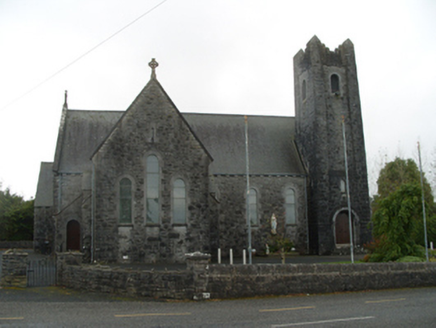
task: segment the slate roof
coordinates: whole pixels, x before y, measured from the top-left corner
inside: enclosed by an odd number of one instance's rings
[[[91,170],[91,163],[90,159],[92,154],[100,144],[107,136],[118,121],[124,112],[120,111],[100,111],[68,110],[65,123],[63,141],[60,149],[61,153],[60,155],[59,172],[74,173],[87,171]]]
[[[295,128],[295,117],[265,116],[248,116],[249,161],[251,174],[305,174],[304,169],[294,142]],[[210,172],[214,174],[245,174],[246,170],[245,147],[245,120],[243,115],[205,114],[182,113],[184,117],[198,137],[209,151],[214,160],[210,167]]]
[[[37,188],[34,205],[36,207],[48,207],[53,206],[53,163],[46,162],[42,162],[41,164]]]
[[[263,116],[248,116],[250,174],[304,174],[304,170],[294,143],[295,127],[295,117]],[[212,174],[245,174],[245,130],[244,115],[209,114],[181,113],[192,129],[192,130],[211,155],[213,159],[210,169]],[[91,156],[97,148],[104,140],[124,113],[123,111],[99,111],[67,110],[63,141],[61,148],[59,171],[69,173],[83,172],[91,170]]]

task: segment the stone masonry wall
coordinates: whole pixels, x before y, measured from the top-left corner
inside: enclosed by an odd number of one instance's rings
[[[91,199],[89,190],[85,191],[83,189],[83,174],[68,174],[64,173],[56,175],[54,193],[58,197],[54,197],[55,203],[55,219],[56,230],[54,251],[58,252],[67,250],[67,224],[72,220],[78,221],[80,225],[80,240],[81,249],[84,244],[84,240],[90,239],[90,225],[89,218]],[[88,208],[84,216],[83,210],[84,206]]]
[[[252,226],[252,248],[260,252],[265,252],[265,244],[271,243],[271,219],[273,212],[277,219],[277,229],[279,234],[288,238],[293,242],[297,250],[301,253],[307,253],[307,227],[305,189],[305,181],[304,177],[280,176],[250,176],[250,188],[254,188],[257,192],[258,204],[257,210],[259,222],[259,226]],[[231,247],[236,256],[242,256],[242,249],[247,249],[246,204],[246,177],[241,175],[219,175],[214,177],[214,184],[217,190],[218,206],[218,217],[219,241],[216,246],[221,248],[223,256],[227,256]],[[285,225],[285,188],[294,188],[296,203],[296,225]]]
[[[192,299],[194,294],[194,276],[192,270],[162,272],[151,270],[138,270],[124,269],[101,265],[81,265],[81,253],[65,253],[58,254],[57,275],[58,284],[71,288],[96,292],[103,292],[123,295],[169,299]]]
[[[95,248],[97,260],[118,261],[125,260],[139,262],[183,262],[185,253],[198,249],[210,253],[210,227],[207,215],[208,193],[208,171],[210,157],[192,133],[182,117],[161,88],[157,81],[151,80],[128,110],[114,130],[93,158],[95,165],[95,194],[96,212]],[[147,189],[146,160],[151,154],[159,159],[159,223],[146,222],[146,196]],[[120,224],[118,220],[118,183],[123,176],[129,178],[133,185],[132,224]],[[183,179],[186,188],[187,220],[186,224],[173,224],[172,219],[172,200],[173,184],[176,179]]]
[[[354,50],[351,41],[347,40],[336,51],[331,51],[315,37],[308,43],[305,51],[300,51],[294,58],[294,74],[297,138],[297,143],[310,175],[309,204],[310,239],[313,252],[320,254],[331,254],[336,247],[334,217],[336,212],[347,209],[346,199],[340,189],[340,181],[345,179],[344,150],[341,121],[344,114],[346,132],[351,204],[356,224],[356,243],[362,245],[370,240],[371,236],[368,226],[370,215],[365,146]],[[338,92],[332,93],[330,79],[332,74],[338,75],[340,88]],[[303,84],[305,84],[306,91],[303,95]]]
[[[80,265],[78,261],[65,254],[62,261],[58,261],[58,284],[77,289],[91,291],[114,293],[123,295],[169,299],[217,299],[250,297],[270,295],[284,295],[314,293],[325,293],[396,288],[436,286],[436,263],[374,263],[352,264],[294,264],[222,265],[208,263],[210,256],[205,254],[194,253],[187,256],[187,270],[177,271],[129,270],[98,265]]]
[[[207,290],[212,298],[252,297],[263,295],[282,295],[308,293],[328,293],[350,291],[371,290],[395,288],[436,286],[436,263],[364,263],[360,264],[296,264],[274,265],[263,264],[257,265],[237,265],[233,266],[227,265],[210,265],[208,275]]]
[[[24,252],[19,251],[11,249],[2,254],[2,267],[0,281],[0,286],[7,287],[27,287],[27,262],[28,254]]]
[[[35,249],[35,251],[46,254],[52,250],[54,239],[54,230],[53,207],[35,207],[34,212],[34,237],[33,246],[29,247]]]
[[[33,247],[33,241],[31,240],[24,240],[20,241],[0,241],[0,249],[11,249],[15,248],[20,249],[32,249]]]

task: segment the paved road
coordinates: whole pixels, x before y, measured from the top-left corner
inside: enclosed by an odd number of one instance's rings
[[[305,295],[301,296],[198,302],[160,302],[145,300],[122,299],[100,294],[77,293],[68,289],[52,288],[0,289],[0,327],[183,327],[356,327],[436,327],[436,288],[427,288],[320,295]]]

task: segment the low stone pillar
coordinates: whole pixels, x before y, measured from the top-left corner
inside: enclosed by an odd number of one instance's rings
[[[79,252],[63,252],[61,253],[56,253],[56,262],[57,280],[57,284],[63,285],[64,283],[63,279],[64,279],[65,272],[64,272],[67,266],[73,265],[77,265],[78,266],[82,265],[83,259],[84,254]]]
[[[193,276],[193,300],[204,300],[210,298],[210,294],[207,290],[208,284],[208,272],[211,255],[199,252],[195,252],[193,253],[185,254],[186,260],[187,270],[192,272]]]
[[[21,287],[23,288],[27,286],[27,263],[28,253],[20,251],[14,249],[10,249],[2,254],[2,273],[0,281],[0,286],[5,287]]]

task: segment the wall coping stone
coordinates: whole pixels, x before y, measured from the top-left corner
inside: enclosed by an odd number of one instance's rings
[[[185,256],[188,261],[188,259],[193,260],[210,260],[211,256],[211,254],[203,253],[196,251],[197,252],[190,253],[186,253]]]

